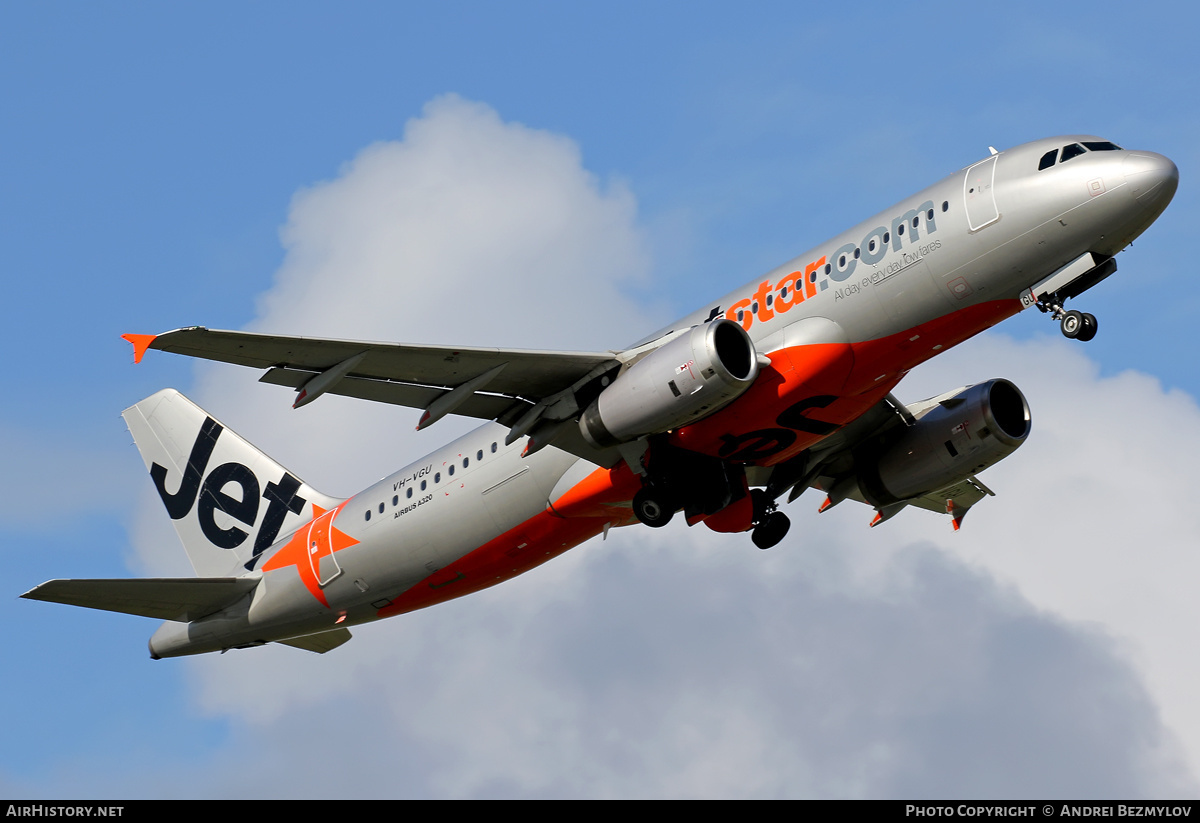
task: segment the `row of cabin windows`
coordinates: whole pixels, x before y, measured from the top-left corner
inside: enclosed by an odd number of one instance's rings
[[[1064,163],[1089,151],[1097,152],[1102,151],[1119,151],[1124,149],[1108,141],[1097,141],[1095,142],[1072,143],[1060,149],[1056,148],[1044,154],[1040,160],[1038,168],[1039,171],[1053,166],[1057,163]],[[1061,157],[1058,156],[1061,150]]]
[[[446,469],[447,477],[454,476],[456,469],[456,464],[452,463]],[[435,485],[439,484],[443,474],[439,471],[434,474],[432,482]],[[420,490],[425,492],[430,482],[427,478],[420,481]],[[405,499],[413,498],[414,490],[411,485],[406,488]],[[467,456],[462,458],[462,469],[469,468],[471,458]],[[397,494],[392,497],[391,506],[398,507],[401,497]],[[377,506],[379,514],[384,514],[387,505],[381,501]],[[363,520],[370,521],[372,514],[372,509],[366,509]],[[498,442],[493,442],[490,447],[490,453],[495,454],[498,450]],[[476,455],[476,462],[482,461],[484,457],[484,452],[481,448]]]
[[[838,264],[839,271],[847,265],[847,256],[844,254],[839,257]],[[877,248],[877,242],[873,236],[868,245],[868,251],[874,253]],[[779,289],[779,297],[786,299],[788,294],[789,288],[785,285]],[[886,246],[891,241],[890,232],[885,231],[882,237],[882,244]],[[759,303],[754,300],[749,311],[753,314],[757,314],[759,310]],[[911,224],[914,229],[919,228],[920,214],[912,218]],[[766,305],[769,309],[773,304],[774,293],[766,295]],[[831,275],[833,268],[833,263],[827,263],[824,269],[826,276]],[[809,275],[809,281],[813,283],[817,281],[818,271],[814,270]],[[933,209],[929,209],[925,215],[928,221],[934,220],[935,214]],[[855,248],[852,254],[854,259],[859,259],[861,255],[861,248]],[[896,229],[898,235],[903,235],[905,230],[905,224],[901,223]],[[737,319],[740,323],[744,318],[745,310],[739,310],[737,314]],[[947,212],[949,207],[948,201],[943,201],[941,209],[943,213]]]

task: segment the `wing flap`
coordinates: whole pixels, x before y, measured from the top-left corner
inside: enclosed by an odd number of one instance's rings
[[[957,510],[966,510],[992,493],[980,484],[974,477],[967,480],[908,501],[915,506],[939,513],[947,513]]]
[[[327,393],[420,409],[428,408],[435,400],[445,394],[445,389],[399,382],[348,376],[342,379],[329,389]],[[488,420],[497,418],[516,403],[521,402],[510,397],[493,394],[475,393],[454,409],[455,414]],[[260,376],[260,382],[298,389],[314,376],[315,372],[275,366]]]
[[[65,604],[167,620],[190,622],[218,611],[253,591],[259,578],[237,577],[212,578],[85,579],[60,579],[48,581],[21,595],[25,599]]]

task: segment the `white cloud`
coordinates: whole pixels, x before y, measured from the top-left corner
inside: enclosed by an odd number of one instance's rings
[[[954,382],[973,382],[1003,373],[1023,389],[1031,405],[1034,428],[1024,448],[988,473],[985,480],[999,495],[968,514],[962,535],[935,535],[936,543],[1015,587],[1034,604],[1070,620],[1099,623],[1119,641],[1126,656],[1138,665],[1168,724],[1185,741],[1193,773],[1200,764],[1200,712],[1193,697],[1200,684],[1200,663],[1184,651],[1200,644],[1197,607],[1189,584],[1200,572],[1192,518],[1191,473],[1200,452],[1200,414],[1195,399],[1180,390],[1165,390],[1154,377],[1133,371],[1102,378],[1082,346],[1057,338],[1018,343],[997,334],[944,355],[901,386],[915,397],[942,391]],[[911,537],[916,515],[894,521],[903,537]]]
[[[1195,404],[1136,374],[1101,380],[1077,348],[988,337],[947,354],[910,378],[904,397],[928,396],[960,383],[1005,373],[1025,389],[1035,412],[1031,443],[985,478],[1002,496],[979,505],[957,536],[935,516],[913,511],[870,531],[868,511],[848,503],[819,518],[809,496],[789,508],[794,526],[784,545],[762,554],[745,538],[683,528],[618,530],[526,575],[475,596],[357,630],[355,641],[324,657],[276,647],[188,660],[204,710],[237,719],[230,751],[205,777],[215,794],[290,796],[1145,796],[1195,792],[1176,740],[1199,752],[1198,723],[1184,699],[1200,674],[1173,649],[1193,649],[1183,498],[1197,424]],[[487,107],[450,97],[433,102],[399,142],[370,146],[335,179],[298,194],[284,238],[289,254],[254,328],[307,334],[461,344],[596,348],[622,345],[655,325],[621,287],[647,270],[632,197],[622,186],[598,184],[569,140],[503,121]],[[225,368],[204,370],[198,401],[318,486],[342,494],[396,467],[455,431],[449,420],[414,438],[415,412],[329,397],[294,413],[286,390],[250,384],[255,376]],[[1166,508],[1148,519],[1130,513],[1146,495],[1126,485],[1146,484]]]
[[[253,330],[342,338],[461,345],[588,350],[621,348],[656,323],[655,309],[645,309],[628,295],[648,273],[649,259],[636,222],[636,201],[621,182],[602,183],[582,166],[579,148],[566,138],[502,121],[490,107],[447,95],[428,104],[422,116],[407,123],[404,140],[371,145],[343,169],[339,177],[298,193],[282,236],[288,253],[272,289],[263,296]],[[330,397],[292,413],[290,390],[252,385],[259,375],[223,367],[204,370],[198,400],[221,404],[212,411],[315,485],[330,484],[330,493],[349,494],[470,427],[454,421],[443,422],[419,439],[410,437],[419,413]]]

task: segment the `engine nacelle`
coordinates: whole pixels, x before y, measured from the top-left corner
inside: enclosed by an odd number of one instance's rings
[[[984,470],[1015,451],[1028,437],[1031,421],[1029,407],[1022,393],[1009,380],[995,379],[969,387],[944,398],[919,413],[916,422],[907,428],[896,442],[886,446],[874,464],[858,465],[859,488],[868,501],[877,506],[895,503],[950,486]]]
[[[757,354],[752,341],[741,325],[727,319],[719,319],[695,327],[645,356],[624,372],[585,409],[579,423],[582,434],[592,445],[602,448],[684,426],[712,413],[735,399],[752,385],[758,374]]]

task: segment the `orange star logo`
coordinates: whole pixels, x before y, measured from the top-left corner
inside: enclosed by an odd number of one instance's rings
[[[292,537],[261,569],[266,572],[291,566],[295,566],[303,583],[313,596],[325,606],[329,605],[322,588],[342,573],[332,554],[360,542],[334,527],[333,521],[347,503],[343,503],[333,509],[327,511],[314,504],[314,518],[307,524],[299,528]],[[327,557],[332,559],[323,569],[321,560]]]

